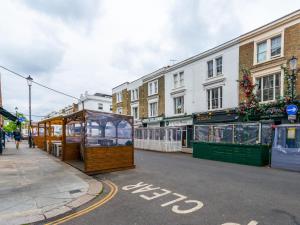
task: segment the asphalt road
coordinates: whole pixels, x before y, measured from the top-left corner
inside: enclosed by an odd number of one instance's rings
[[[136,169],[95,176],[100,180],[108,179],[117,185],[119,190],[115,197],[102,206],[80,217],[64,223],[70,225],[82,225],[86,224],[93,225],[176,225],[296,225],[300,225],[300,173],[264,168],[195,159],[190,154],[176,153],[164,153],[136,150]],[[139,183],[139,187],[127,185],[135,185]]]

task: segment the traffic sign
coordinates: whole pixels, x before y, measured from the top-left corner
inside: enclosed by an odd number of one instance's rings
[[[18,121],[21,123],[25,121],[26,119],[23,117],[19,118],[18,117]]]
[[[291,104],[286,107],[286,111],[288,115],[297,115],[298,109],[298,107],[296,105],[292,104]]]

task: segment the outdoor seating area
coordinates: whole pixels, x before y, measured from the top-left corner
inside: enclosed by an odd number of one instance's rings
[[[254,122],[256,123],[244,123],[222,124],[196,125],[194,129],[193,157],[198,158],[243,164],[249,165],[262,166],[269,164],[270,156],[270,147],[272,143],[272,123]]]
[[[83,110],[66,116],[54,117],[40,121],[37,125],[37,135],[33,138],[37,147],[45,151],[88,174],[134,168],[133,126],[133,120],[131,116],[127,116],[88,110]]]
[[[53,145],[59,143],[61,144],[62,138],[62,130],[63,118],[60,116],[57,117],[49,118],[41,121],[37,123],[37,135],[33,137],[35,145],[39,148],[42,149],[50,154],[52,154],[58,157],[62,157],[61,156],[60,154],[54,154],[53,149]]]
[[[62,144],[62,160],[83,171],[88,174],[133,168],[134,168],[133,128],[133,118],[130,116],[99,112],[90,110],[83,110],[64,117]]]
[[[135,148],[147,150],[149,150],[167,152],[180,152],[182,148],[182,128],[176,127],[161,127],[157,128],[136,128],[134,134],[134,144]]]

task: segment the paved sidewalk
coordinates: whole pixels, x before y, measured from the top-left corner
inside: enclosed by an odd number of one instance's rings
[[[36,148],[32,149],[27,148],[27,142],[22,143],[19,150],[15,149],[14,143],[9,142],[2,156],[0,154],[0,224],[22,224],[34,222],[53,217],[66,212],[83,204],[94,198],[102,189],[102,184],[72,167],[64,163],[52,156]]]

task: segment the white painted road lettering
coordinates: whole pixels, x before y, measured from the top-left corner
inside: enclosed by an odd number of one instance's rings
[[[160,187],[153,187],[153,185],[148,185],[132,192],[134,194],[139,193],[146,192],[154,190],[160,189]]]
[[[171,210],[175,213],[180,214],[186,214],[194,212],[202,208],[204,205],[201,201],[195,200],[187,200],[188,197],[177,193],[173,193],[169,190],[158,187],[155,187],[155,186],[151,184],[147,184],[143,182],[140,182],[134,185],[129,185],[122,187],[122,191],[123,190],[127,191],[132,190],[131,192],[132,194],[143,193],[152,191],[156,190],[157,191],[151,193],[151,195],[142,194],[138,196],[144,199],[150,201],[167,195],[171,195],[175,196],[175,199],[167,202],[161,205],[161,207],[163,207],[172,206]],[[184,205],[183,204],[187,205],[188,209],[185,209]],[[189,204],[193,207],[189,208]],[[177,203],[176,205],[174,204]]]
[[[188,197],[177,193],[175,193],[169,190],[158,187],[153,186],[155,185],[145,183],[143,182],[139,182],[139,183],[132,185],[123,186],[121,190],[127,191],[131,191],[132,194],[144,193],[139,195],[142,198],[149,201],[165,196],[172,196],[175,198],[172,200],[161,204],[161,207],[165,207],[170,206],[172,211],[173,212],[179,214],[185,214],[192,213],[196,211],[201,209],[204,205],[201,201],[195,200],[189,200]],[[252,220],[246,225],[258,225],[258,221]],[[221,225],[240,225],[242,224],[229,222],[230,223],[225,223]],[[151,195],[150,193],[145,194],[145,192],[151,192]]]
[[[258,222],[253,220],[249,222],[248,225],[258,225]],[[225,223],[223,224],[221,225],[240,225],[242,224],[234,223]]]
[[[122,189],[127,191],[128,190],[129,190],[141,187],[147,186],[149,184],[145,184],[142,182],[137,183],[139,184],[133,185],[124,186]]]
[[[174,205],[172,208],[172,211],[179,214],[184,214],[191,213],[200,209],[204,206],[202,202],[201,201],[193,200],[186,200],[185,203],[191,203],[196,205],[192,208],[185,210],[180,210],[178,205]]]
[[[164,192],[161,193],[153,192],[153,195],[151,196],[147,196],[143,194],[139,196],[147,200],[152,200],[163,196],[171,193],[172,192],[166,189],[162,189],[160,190]]]
[[[171,205],[175,203],[183,200],[187,198],[186,196],[181,195],[177,193],[171,193],[174,195],[180,198],[176,198],[176,199],[166,203],[165,203],[160,206],[165,207]]]

